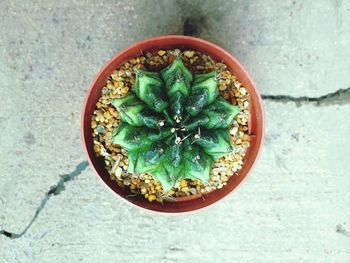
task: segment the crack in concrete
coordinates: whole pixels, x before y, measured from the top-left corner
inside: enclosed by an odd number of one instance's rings
[[[269,100],[283,103],[294,102],[298,106],[305,104],[313,103],[317,106],[330,105],[339,105],[346,104],[350,103],[350,87],[346,89],[340,89],[334,92],[330,93],[317,97],[309,97],[307,96],[295,97],[287,95],[266,95],[262,94],[261,96],[263,100]],[[31,220],[21,233],[13,233],[8,231],[4,229],[0,230],[0,234],[12,239],[21,238],[28,230],[32,225],[37,218],[40,213],[45,207],[52,195],[57,195],[61,193],[65,188],[65,183],[73,179],[84,171],[88,166],[88,161],[83,161],[76,166],[75,170],[68,174],[62,175],[58,182],[50,188],[41,202],[34,215]],[[188,31],[194,31],[192,29]]]
[[[336,232],[344,235],[345,236],[350,237],[350,234],[345,228],[342,224],[338,224],[336,227]]]
[[[350,87],[346,89],[340,89],[334,92],[330,93],[317,97],[309,97],[307,96],[295,97],[287,95],[266,95],[262,94],[261,96],[263,100],[270,100],[272,101],[284,103],[293,102],[298,106],[305,104],[313,103],[317,106],[336,105],[350,104]]]
[[[54,185],[50,187],[49,191],[47,192],[45,196],[42,200],[34,215],[30,221],[21,233],[13,233],[8,231],[4,229],[0,231],[0,235],[3,235],[9,238],[14,239],[21,238],[28,230],[32,225],[37,218],[40,213],[45,207],[50,198],[54,195],[58,195],[59,194],[64,190],[65,190],[65,183],[72,180],[73,179],[80,174],[88,167],[88,163],[87,161],[83,161],[76,166],[75,170],[68,174],[62,175],[58,182]]]

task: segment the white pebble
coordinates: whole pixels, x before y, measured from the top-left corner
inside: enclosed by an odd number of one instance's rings
[[[117,167],[115,171],[115,175],[119,180],[121,178],[122,170],[122,168],[121,167]]]
[[[238,131],[238,127],[234,127],[230,130],[230,134],[234,136],[237,132]]]

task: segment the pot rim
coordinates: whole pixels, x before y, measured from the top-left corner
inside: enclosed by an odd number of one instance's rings
[[[226,50],[208,41],[196,37],[177,35],[165,35],[148,38],[131,45],[114,55],[99,71],[91,83],[85,97],[83,107],[81,118],[81,137],[85,155],[96,176],[102,181],[104,185],[120,199],[135,207],[140,208],[149,212],[153,212],[163,214],[178,214],[195,212],[211,206],[216,203],[225,199],[238,189],[247,178],[249,174],[255,166],[256,162],[260,155],[265,133],[265,118],[261,96],[258,91],[254,82],[246,70],[238,60]],[[234,62],[250,84],[251,88],[255,91],[258,109],[256,111],[260,112],[260,123],[261,129],[257,132],[260,132],[259,141],[255,146],[256,152],[255,158],[242,179],[234,188],[222,197],[210,203],[200,207],[188,210],[172,211],[171,212],[151,209],[138,204],[136,204],[128,200],[116,192],[104,181],[93,163],[88,150],[86,141],[92,139],[92,136],[87,138],[84,133],[85,129],[84,122],[86,118],[91,118],[91,116],[87,114],[88,101],[94,88],[96,83],[104,74],[117,58],[122,57],[129,51],[137,47],[141,47],[151,42],[166,40],[173,40],[175,39],[185,41],[189,41],[194,46],[193,49],[196,50],[195,46],[204,45],[217,50],[221,57],[227,57]],[[205,197],[207,193],[202,193],[183,197],[177,197],[175,203],[178,203],[188,201],[190,202],[198,198]],[[134,52],[133,57],[136,57],[139,53]],[[218,191],[220,189],[216,189],[210,192],[210,193]],[[157,50],[162,49],[161,47],[154,49]],[[202,52],[199,48],[197,50]],[[238,76],[237,79],[241,81]],[[249,98],[253,101],[252,97]]]

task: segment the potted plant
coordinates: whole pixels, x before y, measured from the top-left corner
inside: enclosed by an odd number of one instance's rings
[[[261,99],[248,74],[235,58],[218,46],[200,39],[186,36],[160,36],[134,44],[115,56],[99,73],[89,89],[82,114],[82,133],[84,148],[91,166],[102,181],[118,196],[140,207],[155,211],[172,213],[192,211],[209,205],[221,199],[235,189],[247,175],[257,158],[263,140],[263,113]]]

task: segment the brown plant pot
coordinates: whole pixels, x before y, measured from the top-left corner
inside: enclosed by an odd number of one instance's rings
[[[92,83],[87,93],[87,96],[83,107],[81,127],[82,137],[85,153],[92,169],[94,170],[97,175],[106,185],[110,189],[119,197],[139,207],[159,212],[170,213],[179,213],[192,211],[206,207],[220,200],[234,190],[244,179],[252,168],[258,156],[262,143],[264,131],[264,117],[261,98],[253,82],[247,72],[243,67],[233,56],[223,49],[211,43],[204,40],[192,37],[176,35],[170,35],[150,38],[130,46],[112,58],[100,71]],[[91,120],[96,104],[100,97],[102,89],[105,84],[108,77],[112,74],[113,70],[119,67],[125,62],[137,56],[141,55],[141,52],[154,51],[162,49],[172,49],[175,48],[184,48],[197,50],[207,54],[218,61],[223,61],[247,90],[250,96],[250,114],[248,123],[250,138],[250,145],[243,160],[243,165],[236,175],[231,176],[226,186],[208,193],[199,194],[187,197],[179,197],[173,202],[166,202],[162,203],[154,202],[150,202],[142,196],[131,196],[129,190],[119,187],[115,181],[111,180],[109,175],[104,166],[104,162],[102,157],[96,157],[93,147]]]

